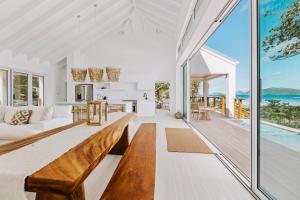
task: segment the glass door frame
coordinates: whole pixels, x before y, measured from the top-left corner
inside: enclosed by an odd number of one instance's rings
[[[7,92],[6,90],[7,94],[7,106],[12,105],[10,104],[11,102],[11,80],[10,82],[11,78],[11,70],[9,68],[5,67],[2,67],[1,65],[0,70],[6,71],[7,73]]]
[[[267,196],[258,188],[259,184],[258,185],[259,177],[259,157],[258,155],[260,150],[259,147],[259,128],[260,120],[259,116],[260,102],[260,88],[259,63],[260,59],[259,54],[259,24],[259,0],[252,0],[251,3],[251,62],[251,104],[252,102],[251,116],[252,142],[251,140],[252,148],[252,162],[251,160],[252,169],[251,189],[260,199],[264,200],[268,200]]]
[[[190,59],[188,59],[181,65],[182,69],[182,102],[183,120],[187,122],[188,124],[190,121]],[[184,110],[186,110],[186,119],[184,115],[184,114]],[[186,81],[186,88],[184,85],[184,81]],[[183,91],[186,91],[186,95],[185,97],[185,92]],[[185,72],[184,74],[184,70],[186,70]],[[186,101],[186,105],[185,104]],[[186,106],[186,108],[184,107]]]

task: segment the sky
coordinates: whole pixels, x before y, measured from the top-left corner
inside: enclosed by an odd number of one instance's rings
[[[236,91],[250,91],[250,21],[249,0],[242,0],[225,20],[212,35],[208,40],[205,45],[239,61],[236,71]],[[300,75],[300,66],[299,68],[300,55],[278,61],[272,61],[268,58],[269,52],[261,52],[260,66],[262,83],[262,88],[276,87],[295,88],[300,89],[300,83],[299,79]],[[270,9],[270,6],[276,5],[276,2],[281,2],[277,9],[281,11],[270,17],[265,17],[261,14],[260,27],[260,38],[263,38],[270,33],[268,31],[279,23],[281,12],[285,10],[288,4],[297,0],[287,0],[283,1],[269,0],[261,0],[260,3],[261,13],[266,9]],[[210,81],[210,94],[217,92],[225,93],[225,78],[219,78],[214,80]]]

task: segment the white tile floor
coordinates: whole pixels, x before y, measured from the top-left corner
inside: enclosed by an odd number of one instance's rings
[[[141,123],[153,122],[157,122],[157,152],[155,198],[157,200],[227,200],[246,200],[254,199],[248,192],[214,155],[201,154],[197,153],[172,153],[167,151],[165,132],[165,127],[188,127],[182,120],[177,120],[165,112],[159,111],[155,117],[151,117],[137,118],[132,124],[130,129],[131,137]],[[104,190],[117,164],[120,157],[116,157],[109,155],[104,161],[95,174],[96,179],[91,178],[85,182],[88,200],[93,199],[98,199]],[[95,184],[94,180],[99,180],[100,176],[102,180],[102,185]],[[106,167],[111,166],[110,169]]]

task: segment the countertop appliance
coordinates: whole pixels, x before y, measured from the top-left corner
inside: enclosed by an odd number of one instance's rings
[[[78,102],[84,101],[93,100],[93,85],[91,84],[79,84],[75,86],[75,101]]]
[[[134,100],[126,99],[122,101],[132,102],[132,110],[133,112],[137,112],[137,100]]]

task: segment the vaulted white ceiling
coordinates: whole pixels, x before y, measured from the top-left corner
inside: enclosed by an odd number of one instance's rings
[[[47,60],[54,62],[58,61],[68,54],[72,50],[77,47],[86,45],[94,39],[100,39],[106,35],[115,32],[122,34],[127,30],[135,31],[137,25],[141,29],[153,30],[154,34],[161,34],[170,38],[174,37],[176,32],[181,5],[183,0],[0,0],[0,51],[6,49],[12,50],[14,54],[24,53],[31,57],[35,56]]]

